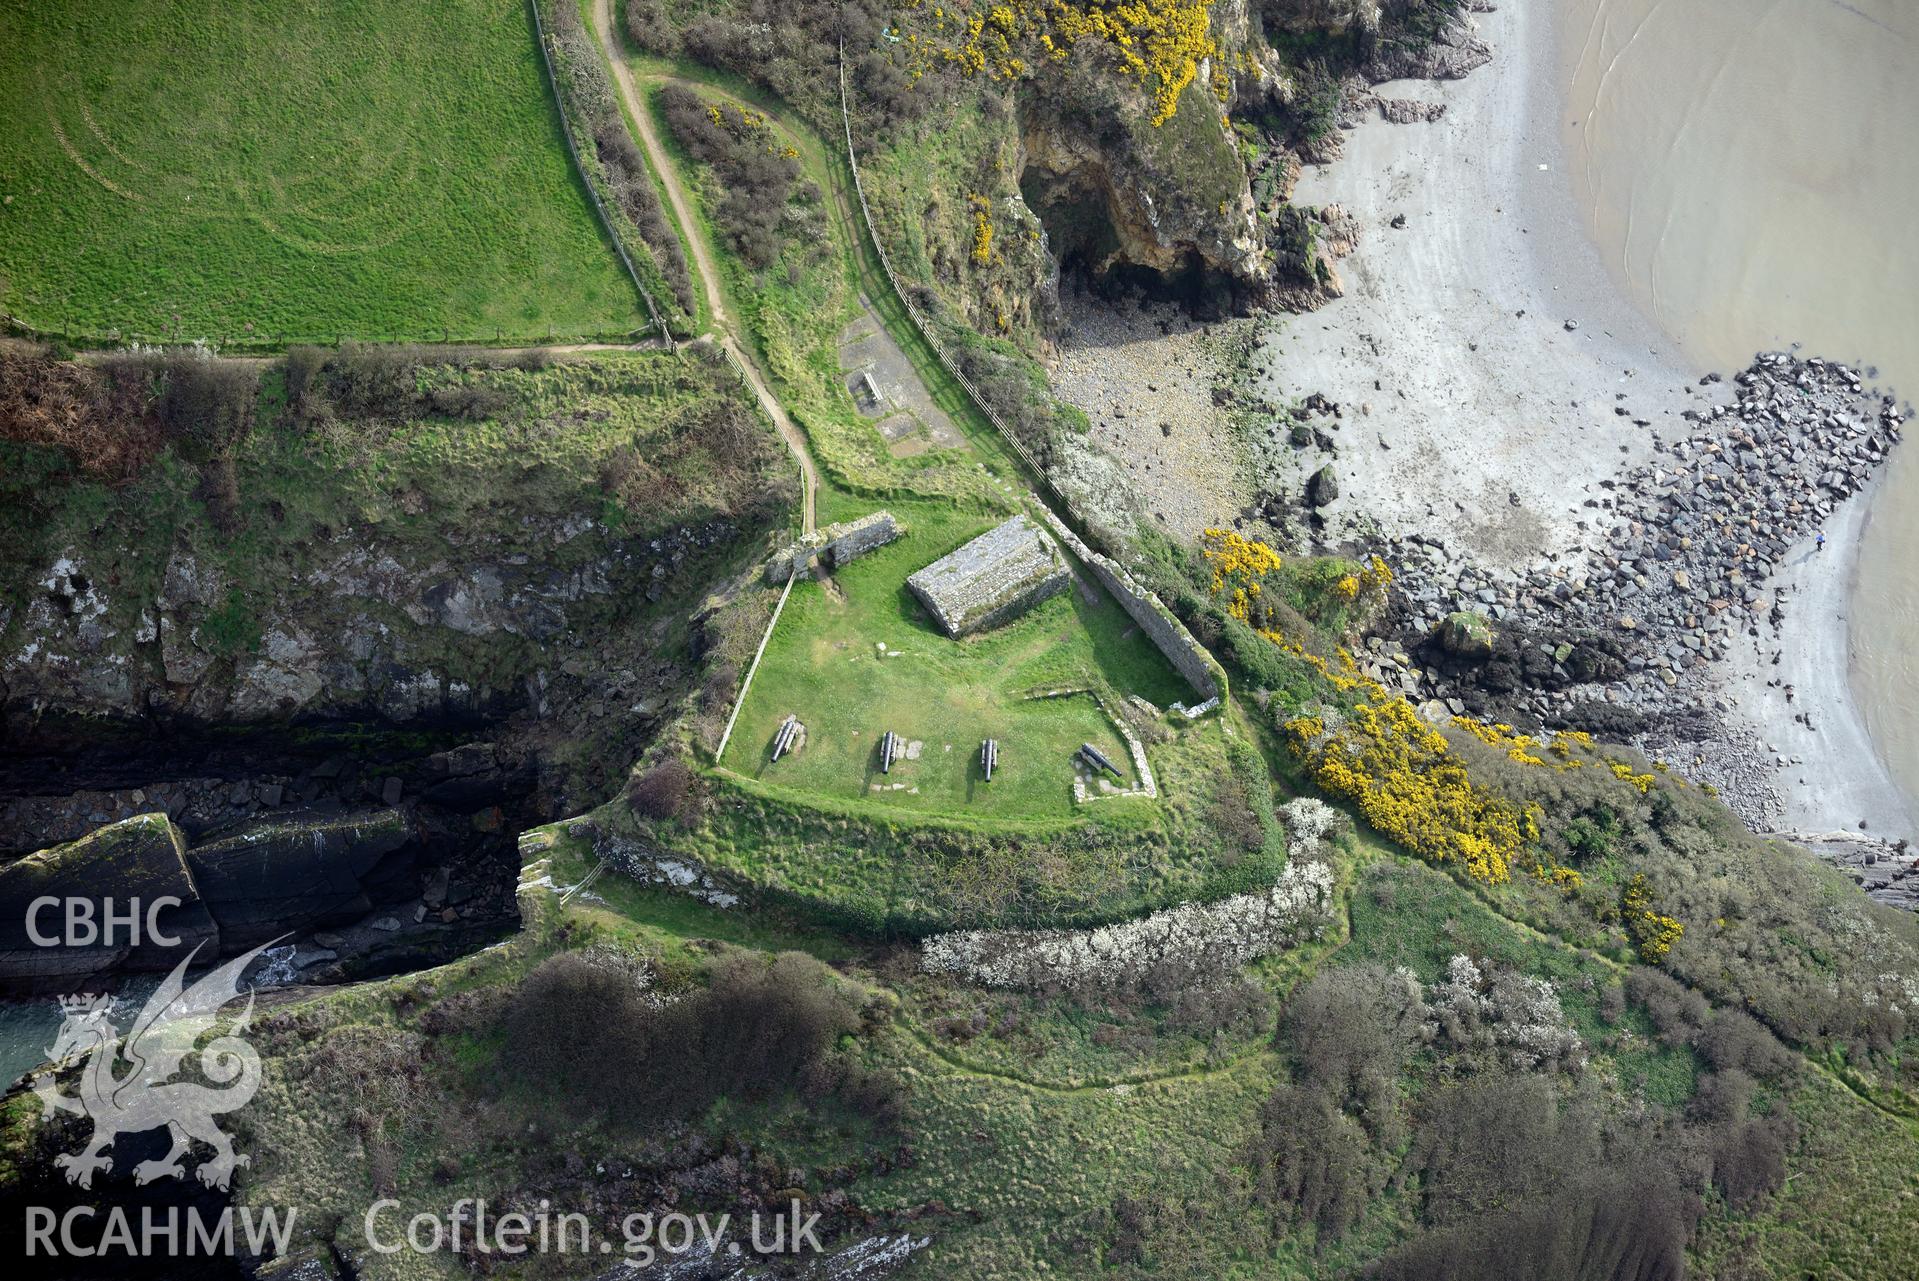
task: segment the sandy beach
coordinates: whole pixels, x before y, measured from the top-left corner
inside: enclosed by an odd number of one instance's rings
[[[1383,533],[1435,532],[1484,565],[1514,569],[1543,557],[1580,560],[1601,527],[1583,501],[1649,455],[1652,434],[1681,432],[1680,411],[1699,403],[1696,368],[1619,291],[1580,221],[1558,128],[1563,92],[1554,15],[1549,6],[1509,5],[1477,18],[1495,59],[1461,82],[1381,85],[1379,94],[1445,102],[1446,114],[1433,123],[1366,122],[1349,133],[1343,159],[1302,179],[1297,199],[1345,205],[1366,229],[1359,248],[1342,264],[1349,294],[1320,312],[1289,321],[1266,356],[1270,385],[1373,405],[1354,427],[1372,447],[1341,452],[1343,510],[1375,518]],[[1714,676],[1736,744],[1772,770],[1771,797],[1756,798],[1781,829],[1812,832],[1862,827],[1893,839],[1914,833],[1908,807],[1877,756],[1853,701],[1848,620],[1858,538],[1870,514],[1870,494],[1846,503],[1828,523],[1826,549],[1815,553],[1811,539],[1790,553],[1770,585],[1788,604],[1778,635],[1742,636]]]
[[[1854,698],[1854,654],[1851,616],[1858,576],[1859,546],[1881,492],[1878,486],[1842,507],[1826,524],[1826,546],[1818,550],[1811,539],[1795,547],[1769,586],[1787,603],[1787,614],[1776,634],[1744,639],[1717,671],[1719,689],[1736,722],[1748,726],[1756,738],[1751,750],[1772,765],[1782,830],[1810,834],[1840,830],[1863,831],[1892,840],[1915,836],[1908,804],[1878,755]]]
[[[1616,291],[1581,225],[1562,163],[1551,15],[1545,6],[1521,3],[1476,16],[1494,60],[1458,82],[1392,82],[1376,88],[1379,96],[1445,104],[1437,121],[1397,124],[1374,117],[1346,134],[1343,158],[1301,176],[1296,201],[1341,205],[1360,221],[1361,244],[1340,266],[1347,296],[1282,326],[1264,356],[1270,395],[1321,393],[1349,407],[1339,461],[1344,496],[1335,509],[1334,533],[1373,521],[1385,535],[1438,534],[1487,569],[1517,569],[1544,556],[1579,557],[1595,514],[1584,500],[1604,497],[1598,482],[1650,457],[1651,433],[1685,407],[1695,371]]]
[[[1342,157],[1302,174],[1295,201],[1345,207],[1362,228],[1358,248],[1338,264],[1347,292],[1319,311],[1259,325],[1257,393],[1280,406],[1317,393],[1342,406],[1333,428],[1341,496],[1326,512],[1325,542],[1370,544],[1417,535],[1444,543],[1447,557],[1495,580],[1540,569],[1575,576],[1605,543],[1619,482],[1637,467],[1658,462],[1655,440],[1676,441],[1697,429],[1680,414],[1726,402],[1726,386],[1700,387],[1702,373],[1623,293],[1587,232],[1568,169],[1560,19],[1551,6],[1514,4],[1475,17],[1494,59],[1461,81],[1384,83],[1377,95],[1445,105],[1438,120],[1396,124],[1374,115],[1346,133]],[[1694,692],[1724,726],[1714,741],[1671,745],[1682,768],[1703,757],[1702,776],[1748,780],[1733,802],[1756,827],[1795,832],[1855,831],[1895,839],[1915,833],[1906,801],[1876,754],[1853,699],[1848,618],[1859,534],[1870,516],[1870,492],[1845,503],[1826,525],[1827,547],[1793,546],[1763,590],[1784,600],[1782,627],[1739,636]],[[1136,458],[1134,480],[1177,535],[1234,518],[1246,487],[1191,475],[1194,451],[1214,459],[1226,451],[1218,414],[1206,402],[1192,326],[1165,315],[1100,318],[1096,307],[1081,313],[1082,338],[1063,341],[1059,384],[1093,414],[1102,445]],[[1269,451],[1258,487],[1290,492],[1326,454]],[[1121,402],[1150,405],[1150,412],[1114,417],[1115,377],[1129,384]]]
[[[1343,159],[1302,179],[1297,199],[1345,205],[1366,229],[1359,248],[1342,265],[1349,294],[1318,313],[1290,320],[1266,355],[1270,384],[1373,405],[1354,427],[1373,448],[1341,452],[1343,510],[1373,517],[1384,533],[1435,532],[1482,564],[1515,570],[1542,557],[1579,561],[1601,527],[1583,501],[1649,455],[1653,433],[1680,433],[1679,412],[1700,402],[1696,368],[1623,297],[1586,232],[1573,193],[1557,121],[1564,109],[1555,15],[1548,5],[1506,5],[1477,19],[1495,59],[1461,82],[1381,85],[1379,94],[1446,103],[1446,114],[1433,123],[1366,122],[1348,134]],[[1769,812],[1780,829],[1811,832],[1861,828],[1893,839],[1914,834],[1906,801],[1877,756],[1853,700],[1848,618],[1859,535],[1870,515],[1870,494],[1845,503],[1827,525],[1827,548],[1815,553],[1811,539],[1791,552],[1770,585],[1788,604],[1778,635],[1742,636],[1714,677],[1737,748],[1772,769],[1772,780],[1748,811]]]

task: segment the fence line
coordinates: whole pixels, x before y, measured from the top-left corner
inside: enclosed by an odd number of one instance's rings
[[[122,329],[103,331],[79,330],[69,325],[53,328],[35,324],[10,313],[0,312],[0,334],[40,343],[63,343],[84,350],[110,350],[138,346],[177,348],[203,342],[223,355],[271,355],[295,346],[338,347],[350,342],[371,345],[410,345],[426,347],[466,347],[491,350],[537,349],[566,346],[672,350],[675,345],[643,330],[619,330],[560,333],[554,328],[544,335],[505,335],[502,327],[492,335],[453,335],[448,327],[422,332],[394,332],[370,335],[339,330],[308,334],[263,331],[237,336],[203,332],[190,338],[177,334],[158,334]]]
[[[727,343],[716,338],[712,344],[725,356],[725,363],[755,407],[760,405],[759,396],[741,360]],[[813,488],[805,462],[795,453],[794,460],[798,467],[801,492],[801,501],[799,518],[800,536],[812,532],[807,519],[808,497],[817,497],[812,492]],[[774,425],[776,435],[780,434],[776,421]],[[794,453],[789,442],[788,453]]]
[[[895,272],[874,223],[865,194],[851,131],[843,41],[839,57],[839,84],[843,129],[847,158],[862,219],[884,274],[915,330],[927,344],[944,370],[963,389],[974,404],[1025,464],[1035,479],[1072,512],[1071,504],[1008,424],[960,369],[927,319],[920,314]]]
[[[645,305],[654,325],[668,345],[672,345],[672,336],[659,313],[630,256],[618,228],[601,198],[594,182],[584,165],[573,137],[565,98],[558,83],[547,38],[539,11],[540,0],[528,0],[534,21],[547,79],[560,119],[563,135],[571,160],[606,231]],[[573,0],[560,0],[569,4]]]
[[[713,758],[716,765],[721,761],[738,716],[748,695],[752,681],[798,575],[797,560],[794,565],[754,657],[744,678],[734,705]]]

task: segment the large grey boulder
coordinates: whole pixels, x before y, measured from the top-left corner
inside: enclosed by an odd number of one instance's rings
[[[26,855],[0,868],[0,981],[23,990],[75,988],[114,970],[168,970],[197,944],[216,937],[215,925],[197,893],[185,862],[183,836],[163,812],[130,818],[101,828],[77,840]],[[67,933],[67,903],[75,903],[75,932]],[[28,921],[36,899],[55,899],[55,905],[44,906]],[[62,940],[51,947],[34,940],[33,933]],[[138,913],[137,933],[124,919],[130,911]],[[102,933],[109,915],[115,916],[111,938]],[[155,927],[169,942],[157,941],[149,931]],[[84,921],[96,932],[87,942]],[[158,903],[169,898],[179,901],[162,909]]]
[[[1307,481],[1307,496],[1312,505],[1317,508],[1326,507],[1338,499],[1341,494],[1336,472],[1330,463],[1316,470]]]
[[[1495,634],[1492,624],[1485,616],[1472,611],[1459,611],[1448,615],[1440,622],[1436,630],[1440,645],[1447,653],[1461,658],[1476,659],[1488,658],[1493,654]]]

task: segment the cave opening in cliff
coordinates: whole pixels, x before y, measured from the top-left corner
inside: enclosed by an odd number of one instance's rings
[[[233,957],[271,938],[276,950],[265,958],[276,983],[320,984],[368,979],[444,963],[503,938],[519,926],[517,836],[554,816],[537,757],[517,747],[496,722],[463,718],[401,728],[378,722],[304,722],[294,726],[197,725],[173,721],[107,722],[52,716],[15,731],[0,752],[0,864],[43,850],[51,881],[126,901],[167,886],[180,910],[161,919],[171,928],[203,929],[220,954]],[[173,960],[169,954],[82,948],[71,972],[20,964],[23,952],[0,945],[0,1003],[94,982],[113,984]],[[24,921],[29,897],[47,892],[42,882],[0,884],[0,910]],[[0,1036],[0,1064],[13,1045]]]
[[[1198,250],[1190,246],[1176,252],[1170,267],[1141,262],[1129,257],[1108,205],[1099,176],[1082,169],[1061,174],[1030,167],[1018,177],[1022,196],[1039,220],[1059,268],[1062,286],[1077,286],[1102,297],[1130,295],[1177,304],[1200,318],[1211,318],[1225,313],[1231,306],[1231,286],[1207,265]]]

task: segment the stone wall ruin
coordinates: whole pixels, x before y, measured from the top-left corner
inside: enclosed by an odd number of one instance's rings
[[[907,584],[948,635],[955,638],[1003,624],[1067,587],[1071,576],[1060,550],[1024,515],[1017,515],[908,577]]]

